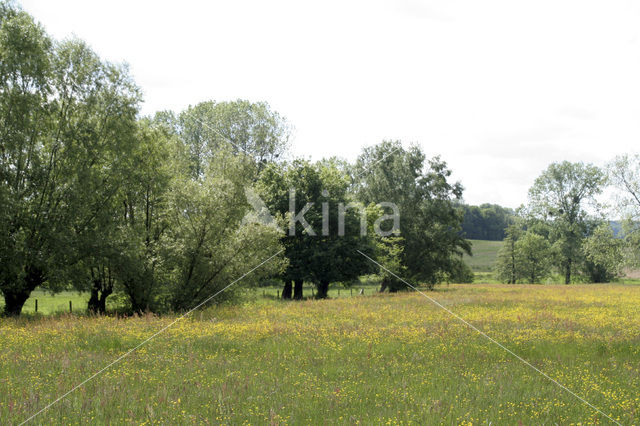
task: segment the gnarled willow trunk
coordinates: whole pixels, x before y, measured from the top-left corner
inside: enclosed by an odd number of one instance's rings
[[[103,265],[91,268],[92,283],[91,294],[88,304],[88,310],[93,313],[106,314],[106,298],[113,293],[114,282],[115,280],[110,267]]]
[[[16,284],[3,286],[3,294],[5,302],[4,310],[3,314],[6,316],[19,316],[23,307],[33,290],[44,283],[44,273],[40,268],[32,266],[27,266],[24,281]]]
[[[113,289],[109,287],[102,287],[102,285],[96,285],[95,283],[91,290],[91,294],[90,298],[88,302],[88,310],[93,313],[106,314],[106,300],[109,295],[113,293]]]
[[[3,293],[5,303],[3,315],[7,316],[16,316],[20,315],[22,309],[31,292],[24,289],[18,290],[4,290]]]

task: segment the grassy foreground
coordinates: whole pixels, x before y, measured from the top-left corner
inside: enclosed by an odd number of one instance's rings
[[[35,419],[34,424],[50,423],[247,424],[369,424],[373,423],[406,424],[610,424],[608,420],[462,324],[418,294],[353,297],[322,301],[286,302],[275,300],[255,301],[242,306],[213,308],[181,321],[117,365],[108,370]],[[429,294],[623,424],[640,423],[640,286],[611,285],[553,286],[455,285]],[[0,418],[3,424],[17,424],[167,324],[175,317],[98,318],[65,316],[0,321]]]

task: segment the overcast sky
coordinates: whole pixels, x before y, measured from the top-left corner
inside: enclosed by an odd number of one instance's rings
[[[239,0],[215,2],[110,1],[97,3],[85,0],[24,0],[20,4],[38,19],[56,39],[74,34],[88,42],[105,60],[127,62],[144,95],[143,114],[163,109],[179,110],[203,100],[266,100],[296,127],[292,153],[314,159],[336,155],[353,160],[363,147],[388,138],[420,144],[429,156],[442,155],[466,189],[465,200],[472,204],[491,202],[514,207],[526,201],[526,192],[537,175],[551,162],[563,160],[604,163],[618,153],[637,152],[640,139],[640,5],[633,1],[424,1],[325,1],[320,2]]]

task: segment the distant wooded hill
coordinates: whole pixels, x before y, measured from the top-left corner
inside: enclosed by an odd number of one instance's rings
[[[512,223],[516,212],[512,208],[507,208],[494,204],[486,203],[479,206],[466,205],[464,204],[460,205],[464,212],[464,219],[462,225],[462,234],[465,238],[473,240],[502,241],[505,237],[506,228]],[[611,227],[615,235],[620,236],[622,229],[622,221],[609,221]]]
[[[468,239],[479,240],[502,241],[505,237],[505,231],[508,225],[512,223],[515,213],[513,209],[507,208],[498,205],[486,203],[479,206],[461,205],[461,207],[464,211],[464,220],[462,224],[462,235]]]

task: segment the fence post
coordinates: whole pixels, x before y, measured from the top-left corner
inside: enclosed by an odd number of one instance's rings
[[[278,300],[280,298],[280,294],[278,289],[277,291],[277,296]]]
[[[39,300],[35,299],[35,311],[37,314],[38,310],[38,301]]]
[[[72,302],[70,299],[69,304],[69,312],[72,313]]]

